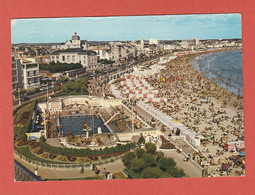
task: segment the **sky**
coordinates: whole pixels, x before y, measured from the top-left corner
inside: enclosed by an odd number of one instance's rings
[[[127,40],[138,40],[142,39],[149,40],[151,37],[159,40],[169,40],[202,39],[221,39],[242,38],[241,22],[241,14],[202,14],[200,15],[168,15],[146,16],[128,16],[106,17],[90,17],[56,18],[16,19],[11,20],[11,33],[12,43],[40,43],[63,42],[70,39],[75,31],[79,35],[81,40],[96,41],[110,41],[119,40],[123,41]]]

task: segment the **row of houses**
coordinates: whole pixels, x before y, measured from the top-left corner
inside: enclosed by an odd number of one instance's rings
[[[77,62],[81,63],[84,67],[88,67],[90,69],[95,67],[95,60],[103,60],[101,59],[111,60],[117,62],[123,62],[141,55],[147,55],[147,56],[155,54],[155,53],[163,50],[157,39],[152,39],[148,42],[146,42],[142,39],[137,41],[114,41],[110,42],[100,45],[90,45],[89,47],[87,40],[80,40],[79,35],[75,32],[71,40],[67,40],[66,42],[52,47],[55,51],[51,53],[50,57],[50,61],[58,62],[70,62],[74,63]]]
[[[228,47],[242,47],[242,43],[241,40],[224,40],[220,39],[216,40],[202,40],[194,39],[190,39],[188,40],[176,41],[171,44],[166,44],[162,47],[164,47],[164,50],[189,50],[208,49],[221,48]]]

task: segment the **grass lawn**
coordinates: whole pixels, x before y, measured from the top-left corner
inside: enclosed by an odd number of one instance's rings
[[[30,146],[25,146],[21,147],[15,147],[15,149],[23,155],[32,160],[34,160],[44,163],[59,164],[59,162],[52,161],[43,159],[44,158],[40,158],[34,155],[30,150]],[[63,162],[60,164],[67,164],[69,163],[65,163]]]
[[[16,137],[19,131],[22,127],[20,126],[14,126],[13,130],[14,130],[13,134],[14,132],[14,137]]]

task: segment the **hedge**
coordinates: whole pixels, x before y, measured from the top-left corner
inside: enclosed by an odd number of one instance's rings
[[[94,155],[98,155],[111,154],[119,152],[125,152],[129,151],[134,148],[135,148],[135,144],[133,143],[127,143],[129,144],[114,147],[101,149],[95,149],[93,150],[89,148],[83,149],[65,148],[59,147],[55,147],[50,145],[46,143],[45,139],[42,136],[40,139],[40,146],[47,151],[50,152],[57,154],[64,155],[72,155],[79,156]]]

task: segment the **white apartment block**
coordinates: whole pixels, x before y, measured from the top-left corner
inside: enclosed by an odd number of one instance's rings
[[[18,65],[17,60],[19,60],[19,59],[15,59],[14,55],[13,57],[12,55],[12,90],[15,90],[22,87],[22,79],[19,78],[19,68],[21,67],[18,67]]]
[[[12,89],[15,90],[19,88],[23,88],[26,89],[39,87],[40,83],[39,69],[39,65],[34,59],[30,58],[23,59],[15,58],[13,55],[12,60]]]
[[[164,45],[164,50],[172,50],[176,49],[176,46],[174,45]]]
[[[51,53],[50,57],[52,62],[54,61],[56,64],[57,62],[64,63],[78,63],[82,64],[83,67],[89,69],[93,69],[97,68],[97,55],[95,51],[88,50],[84,50],[80,48],[68,48],[70,49],[62,50],[58,50],[54,52]]]
[[[149,44],[153,44],[158,45],[159,41],[156,39],[151,38],[149,41]]]
[[[106,47],[90,46],[89,49],[95,51],[97,54],[98,59],[105,59],[110,60],[111,54],[110,55],[111,51],[110,48]]]
[[[21,61],[23,76],[23,81],[24,89],[35,88],[39,87],[40,83],[39,66],[39,64],[32,58],[28,58],[26,59],[22,59]]]

